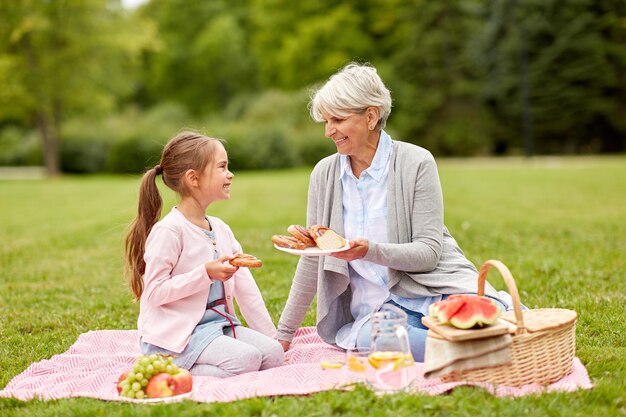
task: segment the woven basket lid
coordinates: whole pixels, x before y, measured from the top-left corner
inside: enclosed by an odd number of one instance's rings
[[[525,328],[530,333],[561,327],[569,324],[575,321],[577,317],[577,313],[573,310],[554,308],[544,308],[540,309],[534,309],[522,311]],[[513,311],[502,313],[501,318],[512,323],[516,323],[515,315]]]

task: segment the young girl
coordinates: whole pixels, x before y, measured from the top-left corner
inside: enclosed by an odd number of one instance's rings
[[[171,139],[164,148],[159,164],[144,174],[139,195],[138,215],[132,224],[126,240],[126,264],[132,290],[140,305],[138,324],[141,354],[163,353],[173,355],[175,364],[197,375],[224,377],[276,367],[283,363],[284,354],[280,344],[273,339],[276,330],[257,286],[248,268],[238,268],[229,264],[229,260],[242,251],[229,226],[219,219],[205,214],[207,207],[215,201],[229,199],[233,174],[229,171],[227,154],[221,141],[185,131]],[[155,180],[157,175],[162,175],[164,184],[179,194],[180,202],[160,221],[162,202]],[[233,304],[235,297],[245,319],[251,328],[243,327],[235,315]]]

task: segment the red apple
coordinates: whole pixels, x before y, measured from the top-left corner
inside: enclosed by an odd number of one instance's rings
[[[126,378],[129,372],[130,371],[127,371],[120,375],[120,376],[118,379],[116,386],[118,394],[121,394],[122,390],[121,384]]]
[[[193,381],[192,375],[187,369],[180,368],[178,373],[172,376],[173,381],[171,385],[175,396],[186,393],[192,391]]]
[[[160,373],[153,376],[149,381],[145,388],[145,392],[148,398],[158,398],[169,397],[174,395],[173,386],[174,388],[173,380],[171,375],[167,373]]]

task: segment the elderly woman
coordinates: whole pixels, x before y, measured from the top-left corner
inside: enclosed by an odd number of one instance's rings
[[[330,227],[350,240],[350,249],[321,257],[300,257],[286,305],[278,325],[278,338],[286,351],[313,298],[317,294],[317,331],[326,342],[345,349],[370,347],[370,313],[387,302],[398,307],[408,314],[408,330],[412,353],[416,361],[423,361],[427,329],[420,323],[430,304],[456,293],[476,293],[478,271],[465,256],[443,223],[443,200],[437,169],[433,156],[426,150],[415,145],[394,140],[383,130],[391,110],[390,93],[373,67],[367,65],[349,64],[333,76],[314,94],[310,104],[310,113],[314,120],[325,123],[325,135],[336,143],[337,153],[323,159],[316,165],[311,175],[308,192],[307,227],[318,224]],[[497,292],[487,284],[486,294],[501,303]]]

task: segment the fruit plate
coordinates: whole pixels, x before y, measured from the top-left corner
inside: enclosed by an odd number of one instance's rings
[[[326,255],[333,253],[340,252],[350,249],[349,241],[346,241],[346,245],[342,248],[325,250],[320,249],[317,247],[313,247],[305,248],[304,250],[300,250],[288,248],[280,247],[275,244],[274,243],[274,247],[279,250],[290,254],[304,256],[312,256],[314,257]]]
[[[131,401],[136,403],[147,404],[156,404],[173,403],[182,401],[186,399],[190,399],[193,393],[193,389],[192,391],[174,396],[157,398],[133,399],[128,399]]]

